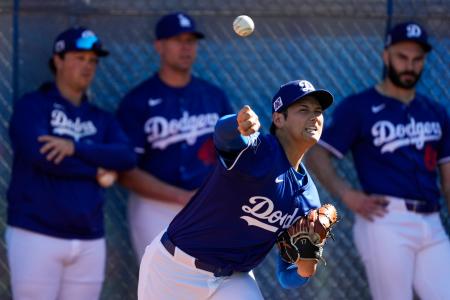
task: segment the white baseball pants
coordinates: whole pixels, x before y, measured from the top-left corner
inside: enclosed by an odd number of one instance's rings
[[[407,210],[405,203],[401,200],[391,200],[387,208],[389,212],[382,218],[376,218],[373,223],[359,216],[356,217],[353,229],[355,243],[365,267],[371,293],[374,300],[413,300],[413,287],[421,300],[433,300],[450,299],[450,243],[437,212],[428,214],[411,212]]]
[[[212,273],[196,268],[194,264],[194,258],[177,248],[173,257],[165,248],[160,241],[164,229],[153,241],[146,249],[140,267],[138,290],[138,300],[163,300],[167,299],[198,300],[206,299],[221,300],[238,299],[247,300],[262,300],[263,298],[252,273],[235,273],[230,276],[222,277],[215,277]]]
[[[181,205],[142,197],[131,192],[128,201],[128,218],[130,226],[130,232],[131,240],[139,263],[140,262],[144,253],[146,248],[152,241],[163,229],[167,228],[170,223],[176,215],[184,207]]]
[[[8,226],[5,235],[7,246],[7,254],[11,277],[11,283],[13,299],[18,300],[78,300],[82,299],[91,300],[99,299],[104,278],[106,254],[106,246],[104,238],[92,240],[73,240],[57,238],[14,227]]]

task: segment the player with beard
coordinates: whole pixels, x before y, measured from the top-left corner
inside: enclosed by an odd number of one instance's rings
[[[425,29],[413,21],[396,25],[388,34],[382,59],[388,72],[383,81],[374,87],[343,100],[336,108],[329,124],[325,129],[318,146],[313,147],[308,155],[307,164],[322,184],[334,196],[341,199],[355,215],[353,231],[355,244],[365,266],[371,292],[373,299],[413,299],[413,288],[421,299],[450,299],[448,280],[450,276],[450,242],[439,218],[441,191],[450,208],[450,122],[444,106],[415,91],[415,87],[424,67],[426,55],[431,49]],[[353,187],[338,175],[330,157],[342,158],[350,149],[362,189]],[[438,185],[438,170],[440,174],[441,190]]]

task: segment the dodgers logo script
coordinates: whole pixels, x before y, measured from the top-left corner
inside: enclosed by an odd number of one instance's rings
[[[242,210],[249,215],[244,215],[239,218],[246,220],[249,226],[256,226],[268,231],[275,232],[280,228],[287,228],[291,226],[300,216],[296,216],[298,209],[297,207],[292,214],[284,214],[278,210],[274,211],[274,206],[273,201],[266,197],[260,196],[254,196],[249,199],[251,206],[246,205],[242,206]]]
[[[392,152],[401,147],[413,145],[419,150],[421,150],[426,142],[440,140],[442,134],[441,125],[437,122],[416,122],[414,118],[411,118],[409,124],[399,124],[395,125],[389,121],[383,120],[376,122],[372,127],[371,132],[374,138],[373,143],[376,147],[381,146],[381,153]]]
[[[53,133],[60,135],[67,135],[72,137],[75,141],[79,141],[83,137],[92,135],[96,134],[97,130],[95,126],[91,120],[82,122],[78,117],[74,120],[70,119],[63,111],[55,109],[51,113],[51,119],[50,123],[53,128]]]
[[[173,119],[169,120],[161,116],[156,116],[147,120],[144,126],[144,130],[147,135],[147,140],[152,146],[154,148],[163,150],[170,145],[183,141],[186,141],[188,145],[193,145],[199,136],[200,136],[214,132],[214,127],[220,116],[216,113],[211,113],[195,115],[189,115],[189,113],[185,111],[180,119]]]

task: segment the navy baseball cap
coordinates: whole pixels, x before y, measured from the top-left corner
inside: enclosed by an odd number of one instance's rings
[[[302,99],[306,96],[311,96],[318,100],[323,110],[329,107],[333,102],[333,97],[331,93],[325,90],[317,90],[309,81],[305,80],[294,80],[282,85],[274,96],[272,100],[272,112],[281,112],[288,108],[287,107],[296,102]]]
[[[169,14],[160,18],[156,25],[155,30],[155,35],[157,40],[169,38],[184,33],[191,33],[195,35],[199,40],[205,37],[203,33],[199,32],[196,28],[196,24],[194,20],[190,16],[186,14],[181,12]]]
[[[433,48],[428,42],[428,36],[426,31],[420,24],[413,22],[404,22],[406,23],[401,23],[394,26],[388,33],[386,38],[385,49],[392,45],[402,41],[413,41],[419,43],[427,53]]]
[[[104,49],[100,40],[96,34],[92,31],[84,27],[73,27],[64,31],[57,36],[54,42],[53,47],[53,54],[60,54],[73,51],[92,51],[96,52],[98,56],[105,56],[109,55],[109,51]]]

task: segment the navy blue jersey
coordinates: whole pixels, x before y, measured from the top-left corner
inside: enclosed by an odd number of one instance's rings
[[[276,137],[272,135],[255,135],[248,147],[241,151],[232,164],[219,163],[212,174],[185,208],[177,215],[168,228],[168,235],[177,247],[200,260],[226,270],[240,271],[244,272],[252,269],[260,263],[273,246],[279,233],[290,226],[300,217],[305,215],[310,209],[319,207],[320,203],[317,189],[303,166],[299,173],[292,167]]]
[[[392,98],[382,95],[372,88],[359,94],[351,96],[343,101],[335,110],[331,118],[331,122],[326,127],[319,143],[340,158],[349,150],[351,150],[359,178],[364,191],[370,194],[388,195],[410,199],[425,200],[433,204],[439,203],[440,193],[437,183],[437,164],[450,161],[450,126],[449,117],[444,107],[420,94],[408,105]]]
[[[223,91],[203,80],[193,76],[190,82],[187,86],[180,88],[168,87],[156,74],[139,85],[126,95],[119,108],[117,114],[120,123],[132,141],[139,156],[138,166],[160,179],[172,185],[191,190],[198,188],[206,177],[212,170],[216,162],[216,158],[212,136],[215,124],[221,116],[231,112],[231,108]]]
[[[47,84],[38,91],[25,95],[16,103],[10,123],[10,136],[14,153],[11,180],[7,196],[8,200],[8,224],[52,236],[64,238],[93,239],[104,236],[103,217],[103,189],[97,184],[96,175],[98,167],[115,170],[127,170],[134,166],[136,158],[126,136],[113,116],[97,108],[84,99],[80,106],[74,106],[62,97],[54,84]],[[75,147],[75,155],[66,158],[58,165],[47,160],[39,151],[43,144],[37,140],[40,135],[50,135],[73,140]]]

